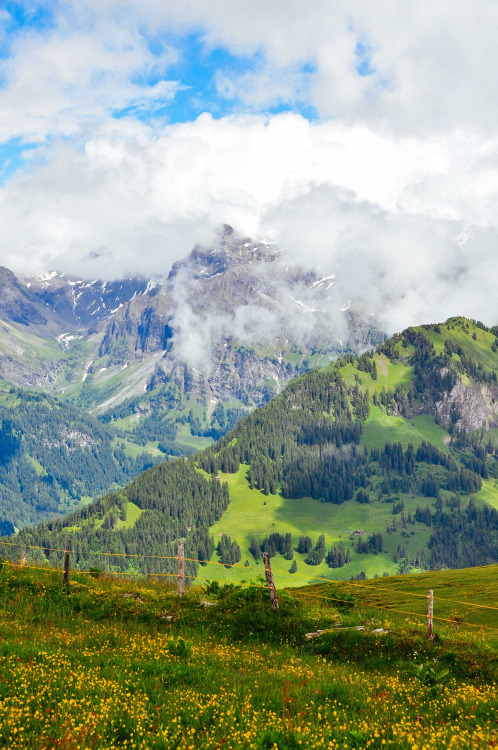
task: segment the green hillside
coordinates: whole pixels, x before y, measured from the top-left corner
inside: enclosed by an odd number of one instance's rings
[[[14,528],[28,525],[69,512],[86,504],[103,493],[128,481],[153,463],[154,459],[142,450],[130,456],[108,427],[64,402],[45,394],[11,386],[0,380],[0,527],[3,534],[13,533]]]
[[[417,750],[484,750],[495,745],[496,727],[498,654],[486,641],[488,631],[436,621],[436,640],[427,641],[424,621],[376,608],[376,602],[354,595],[346,610],[329,599],[317,599],[314,587],[296,591],[294,598],[279,590],[279,613],[272,612],[266,587],[255,586],[205,590],[195,586],[180,600],[174,588],[161,583],[71,574],[69,587],[63,588],[59,572],[4,566],[0,570],[0,703],[0,745],[11,750],[46,750],[50,748],[218,750],[223,747],[244,750],[338,750],[343,748]],[[483,570],[452,572],[453,593],[462,598],[471,586],[478,600]],[[445,573],[424,574],[424,586],[435,589],[437,607]],[[498,603],[496,570],[486,581],[487,603]],[[403,588],[411,584],[403,575],[397,582]],[[384,605],[399,604],[396,596]],[[311,639],[305,635],[325,631]]]
[[[391,575],[396,573],[489,564],[498,561],[498,344],[497,329],[489,330],[481,324],[456,317],[443,324],[409,329],[359,357],[347,356],[325,369],[315,370],[291,382],[279,396],[238,423],[232,431],[194,457],[152,468],[123,490],[72,516],[21,533],[19,543],[61,548],[69,527],[77,550],[77,565],[83,569],[96,564],[96,553],[106,552],[105,563],[109,569],[167,572],[175,568],[172,560],[117,557],[125,554],[175,556],[175,539],[185,537],[188,558],[216,563],[220,575],[230,580],[248,580],[260,574],[262,550],[270,552],[281,584],[298,586],[321,577],[343,579]],[[118,524],[129,501],[143,511],[135,523]],[[207,578],[210,568],[191,563],[189,574]],[[58,553],[47,552],[42,557],[56,563]]]

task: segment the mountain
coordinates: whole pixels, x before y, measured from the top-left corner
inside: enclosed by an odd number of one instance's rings
[[[209,248],[196,247],[164,277],[110,281],[80,279],[54,272],[18,280],[7,268],[0,273],[0,376],[13,385],[48,392],[99,418],[115,431],[131,451],[140,445],[150,452],[161,448],[165,455],[183,455],[205,446],[234,426],[239,418],[279,393],[286,381],[313,367],[326,364],[343,352],[358,352],[383,340],[384,336],[375,326],[374,319],[337,295],[333,275],[290,266],[280,248],[239,236],[231,227],[225,226],[216,244]]]
[[[174,571],[174,561],[134,558],[131,567],[123,556],[113,558],[111,553],[174,556],[176,538],[186,537],[187,558],[221,561],[220,572],[231,580],[252,577],[249,569],[230,566],[243,559],[257,566],[263,549],[279,557],[279,565],[290,566],[286,582],[298,584],[300,577],[363,577],[417,569],[481,565],[498,561],[498,327],[489,330],[482,323],[454,317],[444,324],[411,328],[358,357],[348,355],[321,370],[316,369],[290,382],[272,402],[248,415],[215,444],[187,460],[176,460],[151,468],[124,488],[69,516],[20,533],[19,543],[60,548],[68,532],[73,537],[77,566],[102,565],[102,551],[111,570]],[[56,553],[36,551],[40,559],[56,560]],[[188,562],[191,576],[199,573],[196,563]]]
[[[151,456],[143,452],[130,456],[108,427],[72,406],[49,395],[17,388],[0,381],[0,527],[3,533],[12,533],[15,529],[66,513],[80,507],[101,494],[119,486],[128,481],[153,463]]]
[[[121,307],[136,296],[145,294],[150,287],[150,283],[142,279],[135,279],[129,278],[112,282],[97,280],[90,281],[75,279],[65,274],[53,272],[42,276],[28,277],[23,280],[31,293],[49,309],[52,314],[70,330],[79,330],[88,331],[95,327],[97,323],[110,317]]]

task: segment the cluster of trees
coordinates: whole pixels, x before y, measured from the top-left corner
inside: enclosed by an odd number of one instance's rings
[[[373,357],[373,352],[369,352],[361,355],[357,358],[356,362],[357,370],[364,371],[370,374],[373,380],[377,380],[378,375],[377,372],[377,368],[375,360]]]
[[[498,558],[498,512],[493,508],[486,506],[478,509],[472,497],[465,511],[453,510],[446,513],[440,511],[433,519],[433,528],[429,544],[431,552],[429,567],[436,569],[486,565],[495,562]]]
[[[465,350],[462,346],[451,340],[445,340],[445,351],[448,357],[451,358],[452,365],[457,371],[466,374],[478,382],[487,383],[497,383],[497,377],[496,370],[486,371],[481,363],[476,362]],[[457,353],[458,359],[456,360],[451,356]]]
[[[424,506],[423,508],[420,506],[418,504],[415,513],[415,520],[424,524],[429,527],[432,525],[432,515],[431,510],[429,506]]]
[[[320,565],[323,561],[325,557],[326,553],[325,535],[321,534],[313,548],[309,551],[307,556],[305,559],[305,563],[315,566]]]
[[[326,552],[325,535],[321,534],[314,545],[310,536],[300,536],[296,548],[298,553],[306,555],[305,563],[314,566],[319,565],[325,560],[330,567],[337,568],[342,567],[351,561],[350,552],[341,541],[337,546],[333,546]],[[291,534],[272,533],[261,542],[255,538],[251,540],[249,550],[256,561],[260,559],[263,552],[267,552],[272,558],[278,553],[288,560],[292,560],[294,555],[293,542]],[[289,572],[296,572],[298,565],[292,565]]]
[[[274,557],[277,553],[282,555],[285,559],[290,560],[293,558],[293,545],[291,533],[282,534],[275,532],[265,537],[263,541],[259,542],[254,536],[251,540],[249,550],[255,560],[261,559],[263,553],[268,553],[270,557]]]
[[[241,558],[241,552],[240,547],[236,541],[232,541],[231,536],[223,534],[216,548],[217,553],[220,557],[222,563],[227,567],[228,567],[239,562]]]
[[[332,546],[327,553],[326,558],[327,565],[332,568],[340,568],[347,564],[351,561],[350,551],[349,548],[345,548],[344,544],[341,542],[336,546]]]
[[[228,407],[223,404],[220,400],[216,405],[210,418],[208,425],[202,423],[199,417],[194,416],[193,411],[190,410],[187,420],[189,424],[192,435],[210,437],[217,440],[229,431],[234,428],[238,421],[247,414],[247,409],[232,406]]]
[[[383,539],[381,533],[375,533],[367,537],[366,539],[362,539],[362,537],[358,537],[357,548],[357,552],[361,554],[377,554],[383,551]]]

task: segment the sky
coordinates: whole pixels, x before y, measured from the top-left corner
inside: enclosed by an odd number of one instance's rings
[[[398,3],[393,0],[312,0],[188,0],[29,0],[0,3],[0,263],[21,274],[59,270],[87,278],[164,274],[197,243],[209,245],[224,222],[243,234],[277,243],[292,261],[338,277],[342,296],[361,301],[367,310],[382,314],[387,332],[460,314],[497,325],[498,231],[498,9],[494,0]]]

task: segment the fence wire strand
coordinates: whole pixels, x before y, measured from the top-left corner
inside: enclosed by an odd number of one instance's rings
[[[295,572],[294,576],[330,585],[332,583],[339,585],[378,591],[423,599],[427,599],[427,595],[401,590],[394,587],[392,589],[372,584],[363,584],[351,581],[340,581],[303,574]],[[178,555],[149,555],[113,552],[92,551],[91,554],[109,557],[113,557],[167,560],[178,560]],[[229,564],[217,561],[184,557],[185,561],[197,563],[203,566],[208,565],[216,565],[228,568],[239,568],[261,572],[259,567],[237,563]],[[455,600],[437,596],[436,601],[498,611],[497,606],[483,604],[466,601]],[[2,545],[21,548],[64,553],[66,550],[48,547],[7,542],[1,541]],[[144,574],[115,572],[111,574],[121,575],[140,576]],[[176,574],[156,574],[146,574],[146,575],[167,576],[176,577]],[[186,578],[194,579],[199,576],[185,575]],[[282,575],[285,571],[274,571],[277,575]]]

